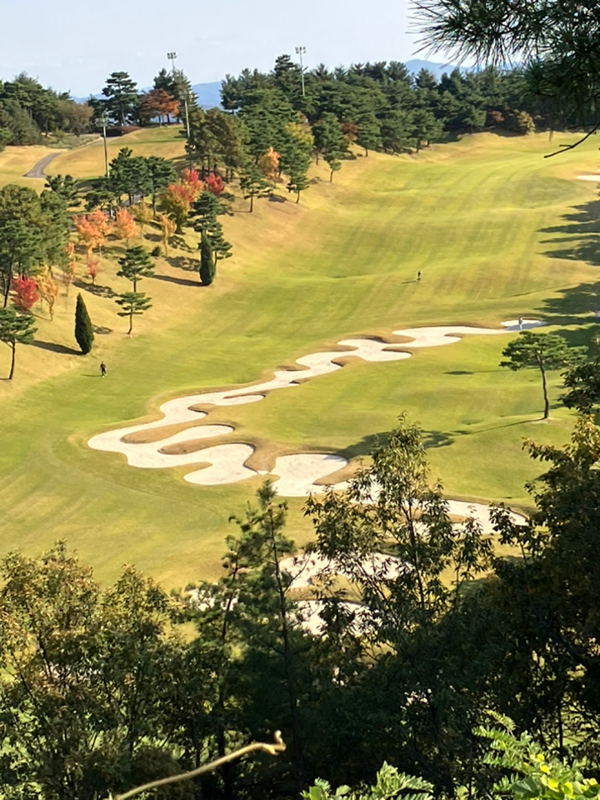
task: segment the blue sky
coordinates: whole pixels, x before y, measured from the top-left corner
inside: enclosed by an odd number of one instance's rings
[[[2,44],[0,48],[0,78],[6,81],[22,70],[58,90],[81,96],[99,92],[111,70],[126,70],[142,86],[148,86],[161,67],[168,66],[166,52],[172,50],[178,53],[177,63],[195,83],[219,80],[227,73],[237,74],[244,67],[271,68],[276,55],[293,52],[296,45],[307,46],[306,65],[311,67],[321,62],[331,66],[369,60],[409,60],[418,51],[415,36],[408,34],[408,0],[380,0],[372,5],[355,0],[212,0],[105,0],[86,2],[80,0],[2,0]],[[441,55],[433,60],[444,61]]]

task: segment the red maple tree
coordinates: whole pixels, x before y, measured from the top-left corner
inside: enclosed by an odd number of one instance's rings
[[[222,180],[220,176],[211,173],[206,179],[205,184],[205,188],[210,192],[217,197],[221,195],[225,188]]]
[[[34,279],[21,276],[17,276],[11,281],[12,298],[13,304],[23,311],[29,312],[35,303],[40,300],[36,284]]]

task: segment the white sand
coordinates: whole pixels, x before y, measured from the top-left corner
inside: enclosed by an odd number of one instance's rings
[[[580,180],[595,182],[599,182],[600,180],[600,174],[587,174],[585,175],[581,175],[577,176],[577,179]]]
[[[299,382],[342,369],[335,359],[354,357],[371,362],[395,361],[410,358],[412,349],[457,343],[465,335],[494,335],[540,327],[544,322],[526,319],[519,325],[518,320],[504,321],[502,329],[490,329],[465,326],[443,326],[394,330],[395,335],[413,339],[407,343],[387,343],[372,339],[349,339],[340,341],[339,345],[349,349],[314,353],[298,358],[297,363],[305,369],[276,371],[272,380],[255,385],[193,395],[169,401],[159,406],[163,419],[106,432],[92,437],[87,444],[93,449],[123,454],[131,467],[156,469],[207,463],[208,467],[186,474],[186,482],[203,485],[228,484],[256,476],[257,472],[244,465],[254,449],[249,445],[233,443],[218,445],[191,453],[167,454],[162,451],[170,445],[217,437],[233,432],[234,428],[227,425],[195,425],[172,436],[150,443],[135,443],[122,441],[130,434],[177,424],[196,423],[207,416],[207,412],[194,408],[198,406],[231,406],[259,402],[264,399],[265,393],[279,389],[298,388]],[[339,457],[321,454],[297,454],[278,458],[272,472],[276,489],[281,496],[304,496],[324,489],[314,483],[345,466],[347,462]]]

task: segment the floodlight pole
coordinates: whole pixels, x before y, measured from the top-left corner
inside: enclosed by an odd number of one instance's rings
[[[167,57],[172,63],[172,72],[174,78],[176,73],[175,66],[175,60],[177,57],[177,53],[172,51],[167,53]]]
[[[102,130],[104,149],[105,171],[105,175],[107,179],[109,176],[109,167],[108,160],[107,141],[106,124],[107,120],[106,115],[106,111],[104,111],[102,118]]]
[[[296,54],[299,55],[300,66],[301,72],[301,76],[302,96],[305,96],[305,84],[303,62],[303,55],[306,54],[306,46],[296,46],[295,49]]]

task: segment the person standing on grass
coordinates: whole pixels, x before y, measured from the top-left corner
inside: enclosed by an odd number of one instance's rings
[[[100,375],[101,377],[105,377],[107,373],[107,369],[106,366],[104,362],[101,362],[100,365]]]
[[[417,281],[420,282],[421,278],[421,271],[418,271],[417,276]]]

